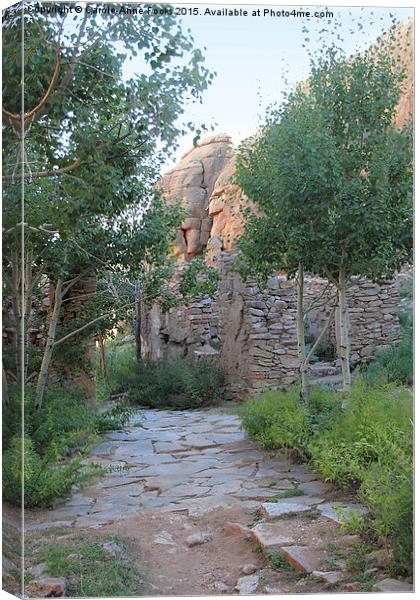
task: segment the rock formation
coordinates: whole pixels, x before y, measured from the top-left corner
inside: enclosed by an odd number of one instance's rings
[[[273,274],[265,290],[259,290],[255,281],[242,282],[232,266],[238,251],[234,243],[243,230],[241,208],[249,202],[234,181],[235,169],[234,149],[229,135],[218,135],[204,140],[183,156],[175,168],[164,176],[159,184],[170,202],[180,201],[189,213],[178,234],[175,251],[179,257],[179,268],[194,255],[205,253],[207,261],[218,268],[220,275],[220,287],[216,298],[198,301],[187,307],[174,309],[163,315],[158,306],[154,307],[144,320],[142,333],[145,353],[155,358],[170,354],[201,357],[219,361],[224,369],[227,380],[227,397],[243,396],[266,386],[281,387],[298,379],[298,365],[295,318],[296,308],[296,292],[294,283],[281,274]],[[397,341],[400,335],[397,309],[399,298],[398,288],[392,284],[379,286],[365,280],[350,286],[348,293],[352,346],[351,361],[353,365],[372,360],[376,348]],[[402,58],[408,69],[407,83],[401,98],[395,120],[398,127],[408,122],[412,112],[412,48],[405,42]],[[328,362],[320,362],[312,367],[312,376],[335,376],[339,365],[334,355],[336,343],[335,329],[332,325],[327,337],[330,354]],[[329,304],[309,314],[307,321],[307,335],[317,335],[328,317]],[[325,285],[325,281],[307,276],[305,301],[308,306]],[[412,22],[401,24],[397,32],[401,40],[413,39]]]
[[[181,160],[173,169],[163,176],[158,185],[162,190],[167,201],[171,203],[180,202],[188,213],[188,217],[184,220],[178,233],[175,248],[177,254],[189,258],[201,253],[206,246],[209,239],[212,221],[208,208],[211,195],[218,177],[233,156],[232,139],[226,135],[217,135],[203,140],[195,147],[182,156]]]

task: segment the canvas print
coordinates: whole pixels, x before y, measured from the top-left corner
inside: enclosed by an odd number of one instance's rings
[[[413,94],[414,8],[224,4],[25,1],[3,9],[3,276],[2,280],[3,590],[19,598],[198,596],[413,592]]]

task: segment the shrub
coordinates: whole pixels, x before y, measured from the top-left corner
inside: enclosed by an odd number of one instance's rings
[[[190,361],[178,359],[160,359],[155,361],[148,359],[136,360],[134,347],[128,346],[108,353],[108,382],[111,392],[123,393],[127,392],[128,401],[132,403],[155,408],[170,408],[177,409],[198,408],[215,404],[222,400],[224,379],[221,369],[207,361]]]
[[[297,387],[292,387],[283,392],[272,390],[265,392],[261,398],[249,400],[241,411],[241,418],[244,428],[251,437],[257,440],[261,447],[268,449],[288,448],[297,450],[304,453],[307,445],[309,432],[307,415],[299,401],[299,392]]]
[[[368,467],[373,463],[379,463],[384,468],[393,468],[401,453],[407,454],[411,453],[412,433],[412,401],[411,394],[406,390],[393,384],[369,386],[361,380],[354,383],[350,401],[346,410],[335,423],[333,427],[320,431],[312,439],[309,445],[309,452],[312,458],[312,463],[326,480],[335,482],[343,486],[360,485]]]
[[[399,344],[394,344],[385,350],[379,349],[376,354],[376,360],[367,367],[364,373],[365,378],[370,382],[374,382],[377,380],[382,380],[386,382],[390,382],[394,381],[409,385],[413,385],[413,337],[411,329],[403,329],[402,339]]]
[[[22,452],[23,450],[24,470],[23,477],[24,503],[26,507],[30,508],[41,505],[49,505],[54,498],[64,495],[69,492],[73,484],[77,483],[100,471],[93,466],[86,468],[78,460],[74,460],[64,465],[52,464],[48,458],[43,458],[35,451],[32,439],[28,437],[22,438],[16,435],[12,440],[10,448],[3,453],[3,489],[4,499],[20,507],[22,500]]]
[[[78,460],[67,459],[76,449],[87,450],[97,434],[105,430],[121,428],[130,416],[131,410],[123,405],[116,405],[99,415],[92,406],[87,404],[79,389],[63,389],[53,385],[48,389],[42,408],[34,412],[34,390],[30,387],[25,394],[25,422],[23,444],[22,439],[19,390],[15,389],[10,397],[10,404],[3,412],[3,421],[5,431],[3,461],[3,489],[5,499],[15,504],[21,504],[22,458],[24,452],[24,498],[26,506],[31,507],[50,504],[53,499],[67,494],[72,485],[100,472],[95,465],[85,466]]]
[[[296,451],[302,456],[308,455],[309,439],[319,430],[323,430],[336,420],[340,412],[340,401],[336,394],[326,391],[321,388],[314,388],[310,395],[308,409],[304,409],[300,401],[298,386],[293,386],[284,391],[269,390],[260,398],[248,401],[241,412],[242,424],[251,437],[257,440],[262,447],[268,449],[275,449],[288,448]]]
[[[361,485],[360,494],[361,498],[369,508],[370,514],[370,525],[375,534],[384,540],[388,548],[392,549],[393,562],[392,571],[396,574],[407,576],[412,575],[413,557],[413,467],[411,460],[406,457],[402,456],[392,469],[388,468],[384,469],[380,463],[373,463],[366,472]]]
[[[364,378],[355,381],[346,412],[341,411],[341,394],[316,388],[311,390],[308,408],[303,408],[299,401],[299,391],[295,386],[283,392],[277,391],[266,392],[261,398],[248,401],[241,412],[242,422],[247,432],[265,448],[291,448],[310,460],[311,464],[325,479],[343,487],[357,489],[361,499],[370,510],[366,525],[377,537],[381,537],[392,550],[395,573],[406,575],[412,574],[413,510],[412,454],[413,446],[413,412],[411,392],[400,385],[380,382],[370,383]]]

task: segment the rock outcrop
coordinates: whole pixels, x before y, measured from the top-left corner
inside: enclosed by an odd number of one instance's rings
[[[176,167],[162,178],[160,184],[169,202],[180,201],[188,213],[177,238],[175,250],[180,259],[179,268],[193,256],[204,252],[208,262],[219,269],[221,286],[215,299],[206,298],[187,307],[174,309],[163,315],[158,306],[154,306],[143,322],[144,353],[155,358],[169,354],[218,360],[224,369],[228,384],[228,397],[242,396],[267,386],[281,387],[291,383],[299,377],[295,324],[296,294],[294,283],[281,274],[273,274],[265,290],[259,290],[255,281],[242,282],[232,266],[238,252],[235,242],[243,231],[241,207],[251,205],[235,182],[235,153],[229,135],[220,135],[205,139],[183,157]],[[376,348],[397,341],[400,336],[398,313],[399,291],[394,284],[379,286],[365,280],[350,286],[348,293],[352,346],[351,361],[353,365],[372,360]],[[412,114],[412,67],[412,22],[405,22],[396,33],[402,44],[402,61],[408,69],[407,83],[400,100],[395,120],[398,127],[408,122]],[[334,324],[326,335],[331,354],[327,362],[312,366],[313,378],[327,375],[332,380],[338,371],[335,328]],[[328,318],[331,302],[308,315],[308,335],[317,336]],[[325,286],[325,281],[307,276],[305,305],[312,303]]]
[[[197,146],[182,156],[181,160],[173,169],[163,176],[158,185],[162,190],[167,201],[171,203],[180,202],[188,213],[188,217],[184,220],[178,233],[175,248],[176,254],[189,258],[202,253],[209,239],[212,222],[208,209],[211,196],[217,179],[233,156],[232,139],[226,135],[218,135],[201,140]]]

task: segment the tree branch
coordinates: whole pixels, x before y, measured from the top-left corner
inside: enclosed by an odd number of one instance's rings
[[[78,334],[95,323],[99,321],[115,314],[115,309],[96,318],[74,331],[68,334],[54,343],[54,347],[61,343]],[[123,305],[120,309],[127,308],[131,306],[134,306],[134,302],[130,302],[129,304]]]
[[[31,110],[23,115],[24,126],[28,120],[33,120],[49,98],[56,83],[59,72],[61,55],[59,46],[55,47],[56,55],[56,62],[52,78],[46,92],[37,105]],[[3,107],[1,112],[6,116],[16,129],[20,129],[21,125],[22,115],[18,113],[12,113]]]
[[[332,321],[337,305],[337,299],[336,302],[332,308],[329,317],[324,326],[317,339],[308,353],[305,359],[304,366],[308,365],[310,359],[319,345],[321,341],[329,327]]]
[[[32,179],[51,177],[58,176],[63,174],[67,174],[68,172],[78,168],[83,164],[80,159],[76,159],[73,163],[64,167],[57,169],[52,169],[47,171],[37,172],[32,173],[31,176]],[[3,175],[2,178],[3,181],[8,181],[25,178],[29,176],[28,174],[22,173],[14,176],[12,175]]]

